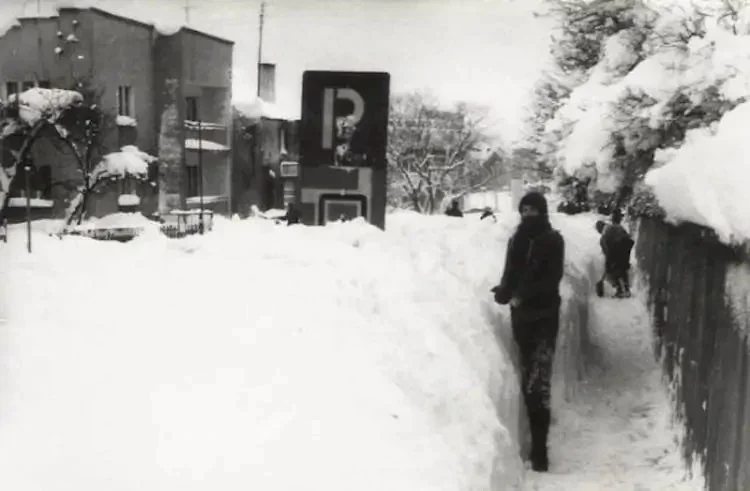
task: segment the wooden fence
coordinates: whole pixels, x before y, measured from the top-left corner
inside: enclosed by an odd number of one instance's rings
[[[669,225],[656,218],[642,218],[639,223],[636,250],[637,261],[647,280],[649,305],[652,312],[657,341],[657,353],[663,361],[665,372],[673,384],[675,409],[685,425],[684,456],[689,465],[697,458],[704,471],[709,491],[750,491],[750,344],[737,323],[745,313],[733,312],[727,297],[725,280],[729,265],[750,261],[746,254],[721,244],[708,229],[689,224],[677,226]]]

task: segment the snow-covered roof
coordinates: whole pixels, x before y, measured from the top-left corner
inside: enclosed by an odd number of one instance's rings
[[[20,119],[28,125],[33,125],[41,119],[46,119],[53,124],[65,109],[82,103],[83,99],[80,93],[71,90],[40,88],[36,87],[25,91],[19,94],[12,94],[9,98],[10,103],[18,102]]]
[[[0,37],[4,36],[9,31],[15,27],[20,27],[20,24],[16,18],[12,18],[8,20],[7,20],[1,24],[0,25]]]
[[[220,143],[204,139],[200,140],[190,138],[185,140],[185,148],[191,150],[219,151],[228,151],[230,148]]]
[[[171,36],[183,30],[214,39],[229,44],[235,44],[232,40],[226,39],[218,35],[194,29],[176,21],[177,16],[164,15],[164,10],[159,20],[154,20],[155,11],[151,9],[134,10],[127,4],[120,5],[112,2],[108,3],[106,10],[93,6],[95,2],[91,0],[67,0],[54,5],[57,15],[53,15],[53,9],[41,7],[49,15],[33,18],[54,18],[59,16],[59,11],[69,9],[88,10],[124,20],[151,27],[159,34],[165,36]],[[0,28],[0,37],[13,27],[19,25],[16,18],[9,23]],[[78,20],[73,20],[74,25],[78,24]]]
[[[285,109],[274,103],[268,102],[260,98],[256,98],[248,102],[240,102],[234,103],[235,108],[246,117],[253,119],[267,119],[289,121],[293,121],[300,118],[292,112]]]

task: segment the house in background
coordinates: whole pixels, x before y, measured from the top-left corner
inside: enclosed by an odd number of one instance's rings
[[[232,134],[231,83],[233,42],[185,27],[172,32],[159,32],[153,25],[93,8],[59,8],[55,17],[23,18],[0,38],[0,99],[33,87],[73,88],[83,79],[100,94],[98,104],[112,119],[111,127],[103,136],[104,153],[118,151],[122,146],[132,144],[160,159],[158,173],[154,172],[152,184],[143,185],[126,180],[107,187],[106,191],[90,200],[89,215],[101,216],[118,210],[121,195],[139,194],[140,209],[144,214],[197,205],[201,187],[209,205],[218,212],[228,213],[231,209]],[[82,177],[73,157],[60,149],[51,134],[36,141],[32,153],[34,170],[32,195],[51,203],[53,215],[62,216]],[[15,179],[12,196],[21,197],[23,179]],[[3,148],[3,161],[9,157],[9,149]],[[203,169],[202,187],[200,181],[199,162]]]
[[[249,213],[250,207],[255,205],[264,210],[285,207],[288,202],[295,200],[299,169],[298,159],[299,153],[299,120],[282,111],[275,103],[275,64],[261,64],[260,69],[260,96],[250,103],[236,104],[236,118],[237,126],[234,133],[234,160],[233,191],[236,197],[237,207],[233,210],[243,215]]]

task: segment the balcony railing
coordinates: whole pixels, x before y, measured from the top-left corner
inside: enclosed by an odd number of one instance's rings
[[[186,140],[197,140],[201,139],[205,141],[215,142],[228,147],[230,146],[228,135],[228,127],[224,124],[209,122],[202,122],[187,120],[185,120],[184,125],[186,132],[185,136]]]

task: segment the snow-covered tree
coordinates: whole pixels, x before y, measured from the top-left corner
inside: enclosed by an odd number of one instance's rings
[[[108,144],[109,136],[116,127],[116,118],[114,114],[104,110],[99,103],[103,96],[103,90],[93,85],[89,80],[79,79],[73,83],[77,90],[82,96],[83,102],[76,110],[67,113],[58,126],[58,137],[55,141],[61,153],[71,157],[76,163],[78,177],[67,181],[54,183],[54,185],[62,186],[70,192],[71,200],[68,204],[68,210],[74,210],[75,214],[66,216],[66,224],[76,218],[81,221],[91,194],[94,190],[90,186],[92,174],[111,149]],[[113,181],[118,176],[112,176]],[[83,197],[79,203],[79,196]]]
[[[0,213],[4,213],[10,194],[11,185],[20,165],[26,165],[33,145],[45,129],[51,129],[62,135],[68,133],[64,123],[79,110],[83,103],[83,96],[75,91],[55,89],[32,88],[20,94],[12,94],[8,101],[0,103],[0,138],[9,146],[12,157],[9,162],[3,161],[0,166]]]
[[[149,175],[149,165],[156,163],[157,158],[141,151],[136,146],[125,146],[118,152],[109,153],[103,156],[90,172],[87,172],[85,180],[81,185],[77,194],[70,202],[66,215],[65,225],[69,226],[77,216],[77,223],[81,223],[88,199],[102,187],[112,181],[119,179],[132,178],[145,181]]]
[[[434,97],[427,93],[416,92],[392,98],[391,102],[388,143],[389,183],[389,203],[395,206],[406,205],[421,213],[431,213],[437,210],[445,197],[457,197],[486,185],[494,179],[497,169],[485,165],[487,160],[479,157],[476,152],[477,145],[487,141],[483,131],[481,114],[477,117],[477,110],[465,104],[459,104],[451,110],[442,110]]]
[[[680,147],[693,129],[710,127],[748,96],[750,62],[747,36],[737,33],[736,24],[725,23],[719,14],[723,0],[707,0],[693,5],[627,0],[604,0],[588,3],[567,0],[555,4],[576,7],[563,11],[564,37],[556,42],[554,50],[558,71],[575,73],[576,82],[569,95],[546,123],[541,146],[557,169],[559,177],[574,183],[589,179],[592,187],[590,195],[609,205],[621,205],[637,190],[643,189],[642,180],[665,150]]]

